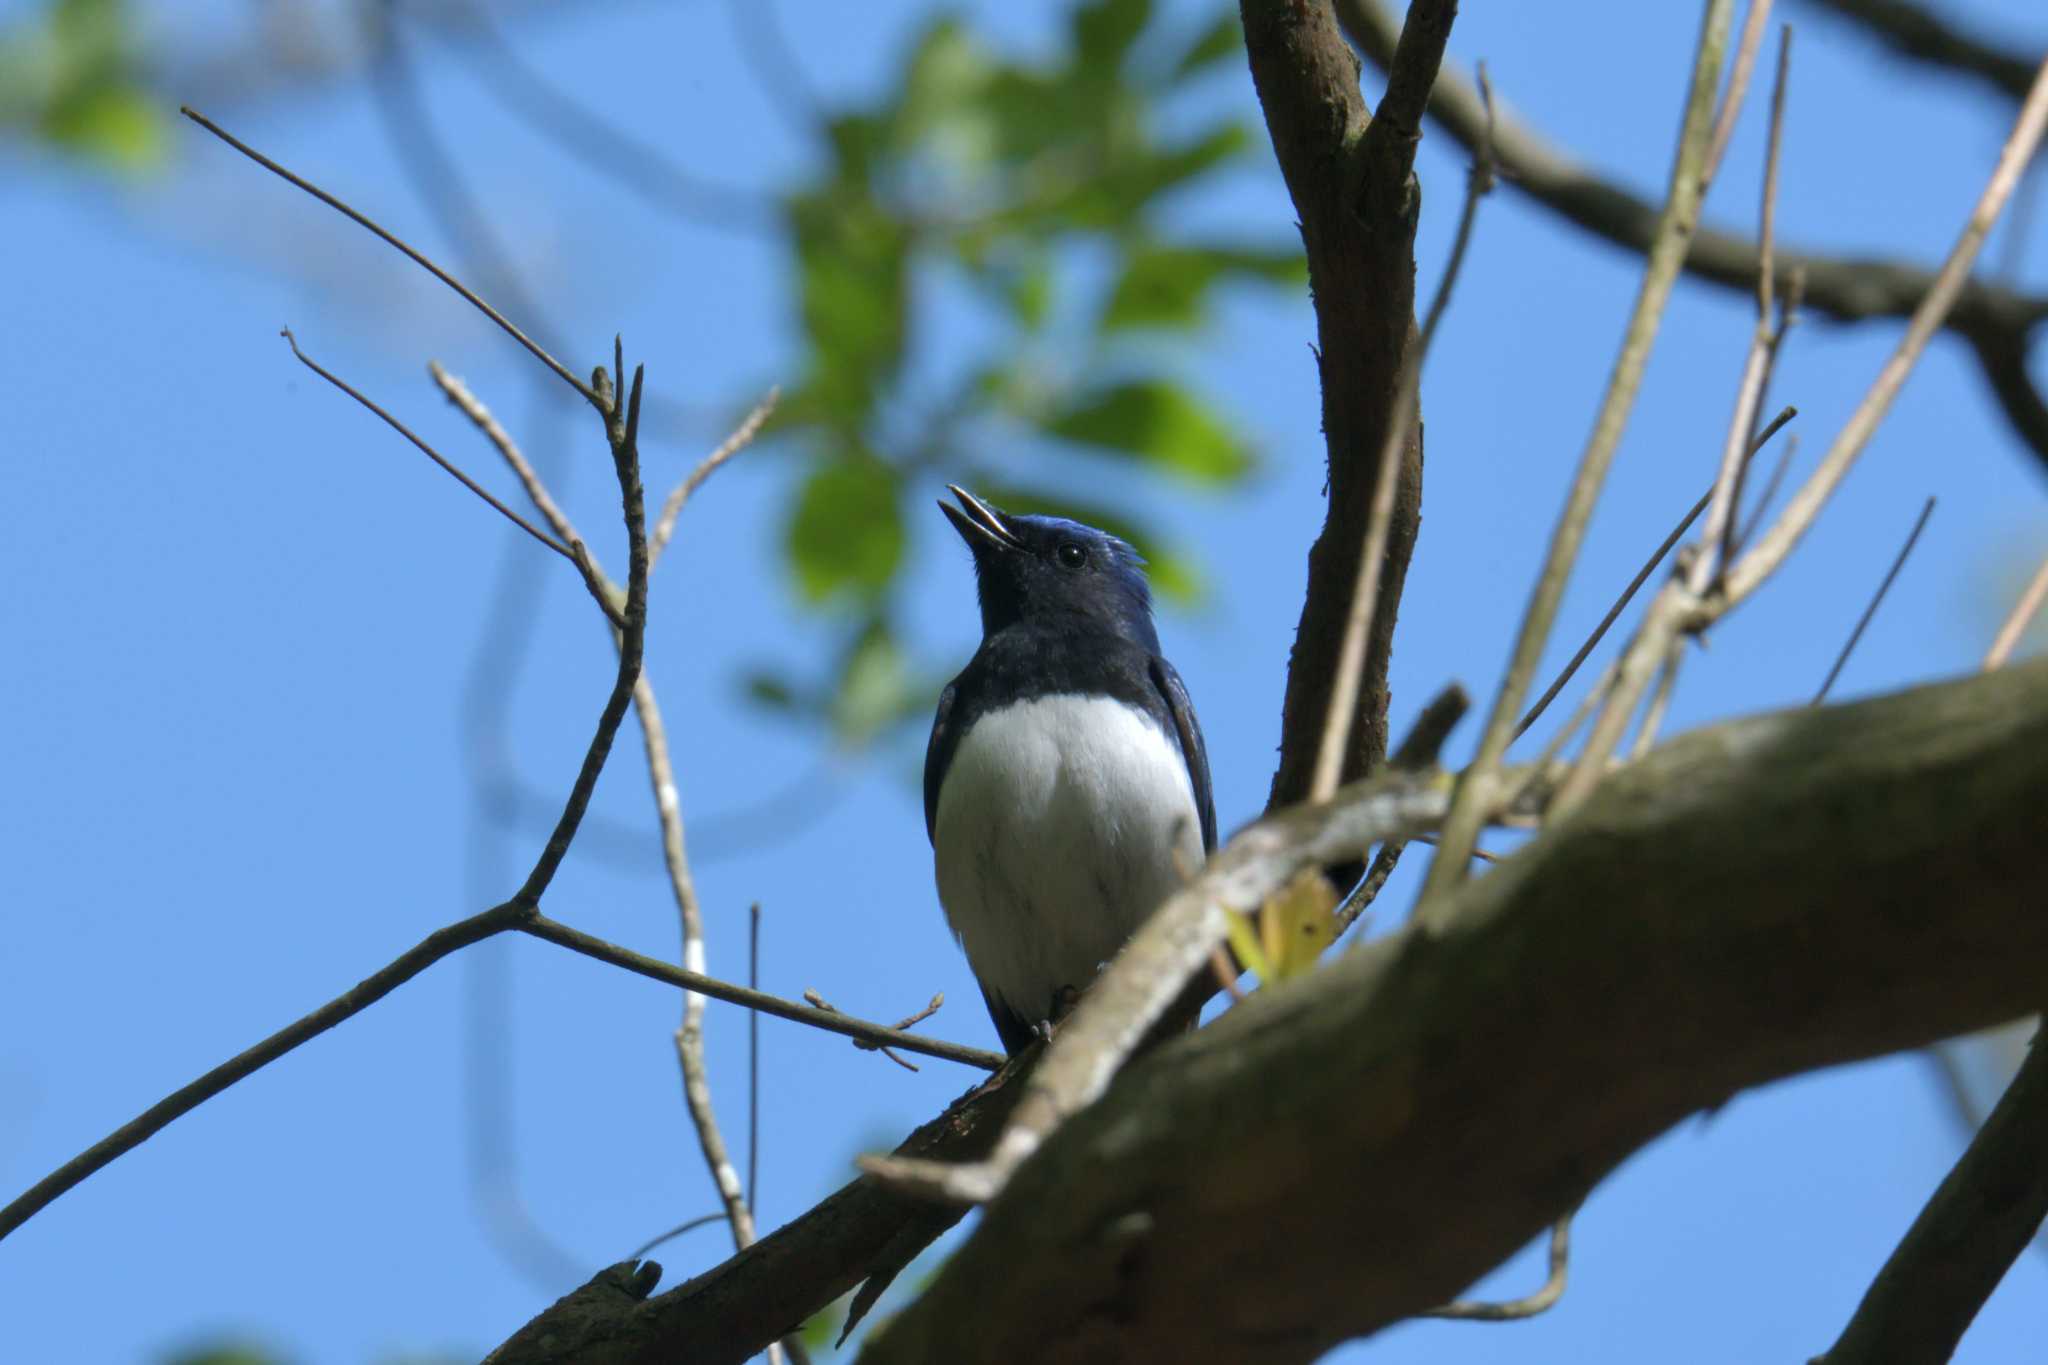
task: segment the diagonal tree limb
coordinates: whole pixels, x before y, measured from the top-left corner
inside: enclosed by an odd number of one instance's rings
[[[685,1349],[691,1362],[745,1361],[774,1339],[848,1292],[878,1277],[884,1284],[924,1247],[956,1223],[964,1213],[887,1189],[862,1177],[720,1265],[660,1295],[642,1303],[590,1302],[573,1294],[536,1317],[489,1356],[484,1365],[618,1365],[631,1361],[669,1362]],[[1033,1048],[911,1134],[894,1151],[904,1156],[971,1161],[984,1154],[1019,1095],[1017,1081],[1038,1056]],[[650,1287],[661,1269],[649,1261],[638,1268]],[[621,1271],[614,1266],[593,1279],[593,1287]]]
[[[1948,1361],[1978,1311],[2048,1216],[2048,1041],[2038,1031],[2020,1068],[1954,1168],[1943,1181],[1879,1273],[1835,1345],[1811,1365],[1934,1365]]]
[[[1577,1202],[1625,1157],[1691,1113],[1779,1077],[1890,1052],[2035,1011],[2048,967],[2048,871],[2039,855],[2039,812],[2048,801],[2048,661],[1856,704],[1752,717],[1685,735],[1610,777],[1586,804],[1481,879],[1461,887],[1442,930],[1410,929],[1252,999],[1128,1069],[1102,1101],[1066,1124],[1015,1177],[922,1299],[892,1320],[865,1357],[874,1361],[1037,1362],[1119,1359],[1298,1363],[1441,1302],[1500,1262]]]
[[[1887,1260],[1833,1347],[1810,1365],[1873,1365],[1898,1361],[1946,1362],[1985,1302],[2048,1215],[2048,1043],[2038,1020],[2029,1049],[1995,1106],[1980,1119],[1961,1106],[1977,1128],[1966,1149]],[[2018,634],[2048,588],[2048,560],[2044,562],[1996,637],[1981,666],[1988,672],[2003,667]],[[1940,1048],[1933,1051],[1954,1083]]]
[[[1648,249],[1658,212],[1652,203],[1577,164],[1523,121],[1504,110],[1498,113],[1493,137],[1504,181],[1575,226],[1635,252]],[[2010,425],[2041,461],[2048,465],[2048,405],[2027,372],[2027,361],[2038,330],[2048,315],[2048,296],[2025,294],[1975,281],[1962,292],[1945,325],[1971,346]],[[1796,272],[1804,275],[1804,304],[1809,313],[1843,323],[1910,317],[1933,283],[1933,271],[1891,259],[1839,257],[1781,247],[1776,253],[1777,288],[1782,295]],[[1758,274],[1756,242],[1741,235],[1703,227],[1695,235],[1683,266],[1693,278],[1753,294]],[[1485,134],[1486,114],[1477,88],[1454,70],[1446,70],[1432,91],[1428,114],[1467,149],[1476,148]],[[1383,67],[1393,59],[1399,29],[1381,0],[1333,0],[1345,33],[1368,59]]]

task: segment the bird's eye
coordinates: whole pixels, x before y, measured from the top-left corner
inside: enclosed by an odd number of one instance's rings
[[[1077,569],[1085,564],[1088,554],[1083,546],[1074,542],[1066,542],[1059,546],[1056,553],[1058,561],[1064,568]]]

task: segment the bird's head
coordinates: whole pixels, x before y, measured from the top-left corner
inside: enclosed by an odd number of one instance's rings
[[[1158,644],[1150,613],[1150,596],[1141,559],[1129,544],[1103,531],[1064,518],[1003,513],[954,484],[947,486],[960,505],[938,504],[969,547],[973,556],[985,634],[1022,620],[1073,619],[1125,636],[1156,652]]]

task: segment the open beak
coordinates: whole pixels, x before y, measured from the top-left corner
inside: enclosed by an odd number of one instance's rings
[[[984,546],[1001,551],[1020,548],[1022,543],[1006,526],[1000,513],[959,486],[948,484],[948,490],[960,503],[959,509],[942,501],[938,504],[971,549],[978,551]]]

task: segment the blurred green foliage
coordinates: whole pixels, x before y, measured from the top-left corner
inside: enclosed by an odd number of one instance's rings
[[[891,82],[866,104],[814,111],[818,166],[776,201],[791,254],[788,282],[799,337],[766,438],[797,465],[780,533],[791,588],[831,635],[824,667],[791,658],[757,661],[743,679],[753,700],[823,729],[840,748],[859,748],[929,714],[941,673],[909,658],[897,630],[911,530],[942,482],[961,482],[1012,510],[1068,515],[1122,535],[1146,557],[1157,593],[1171,603],[1200,599],[1200,566],[1129,502],[1130,472],[1201,488],[1229,489],[1255,470],[1247,435],[1187,380],[1175,348],[1207,325],[1216,290],[1235,281],[1303,289],[1306,271],[1298,245],[1195,239],[1165,230],[1175,195],[1212,180],[1265,145],[1256,129],[1236,116],[1197,116],[1186,92],[1210,75],[1242,76],[1236,11],[1222,0],[1195,24],[1156,17],[1151,0],[1075,0],[1052,56],[999,54],[957,16],[935,17],[910,43]],[[145,86],[139,16],[125,0],[51,0],[0,35],[0,124],[106,168],[133,171],[161,163],[170,100]]]
[[[216,1344],[177,1352],[166,1358],[165,1365],[286,1365],[285,1358],[259,1347],[237,1344]]]
[[[755,668],[746,681],[754,699],[825,724],[841,744],[855,747],[928,713],[939,679],[907,661],[892,626],[911,523],[941,481],[961,482],[1011,510],[1071,516],[1124,536],[1146,557],[1161,597],[1187,602],[1201,595],[1199,568],[1135,510],[1109,504],[1084,471],[1096,460],[1211,489],[1237,484],[1255,468],[1246,434],[1179,375],[1160,339],[1204,327],[1215,288],[1234,279],[1302,288],[1307,277],[1298,247],[1184,240],[1162,229],[1172,195],[1215,175],[1263,144],[1249,125],[1228,117],[1168,136],[1163,107],[1191,83],[1242,56],[1237,19],[1227,7],[1192,32],[1156,21],[1150,0],[1085,0],[1070,10],[1063,53],[1047,61],[997,55],[958,18],[939,17],[910,45],[897,79],[872,105],[824,116],[825,165],[785,198],[803,355],[770,431],[807,461],[783,523],[785,557],[800,599],[844,625],[834,673],[815,685],[794,681],[784,664]],[[928,293],[962,286],[985,305],[986,333],[967,346],[930,336]],[[1058,484],[1038,470],[1053,451],[1064,457]]]
[[[121,171],[142,171],[160,165],[166,144],[165,117],[157,99],[144,89],[134,57],[137,39],[133,17],[124,0],[57,0],[39,15],[0,32],[0,127],[26,128],[62,149]]]

